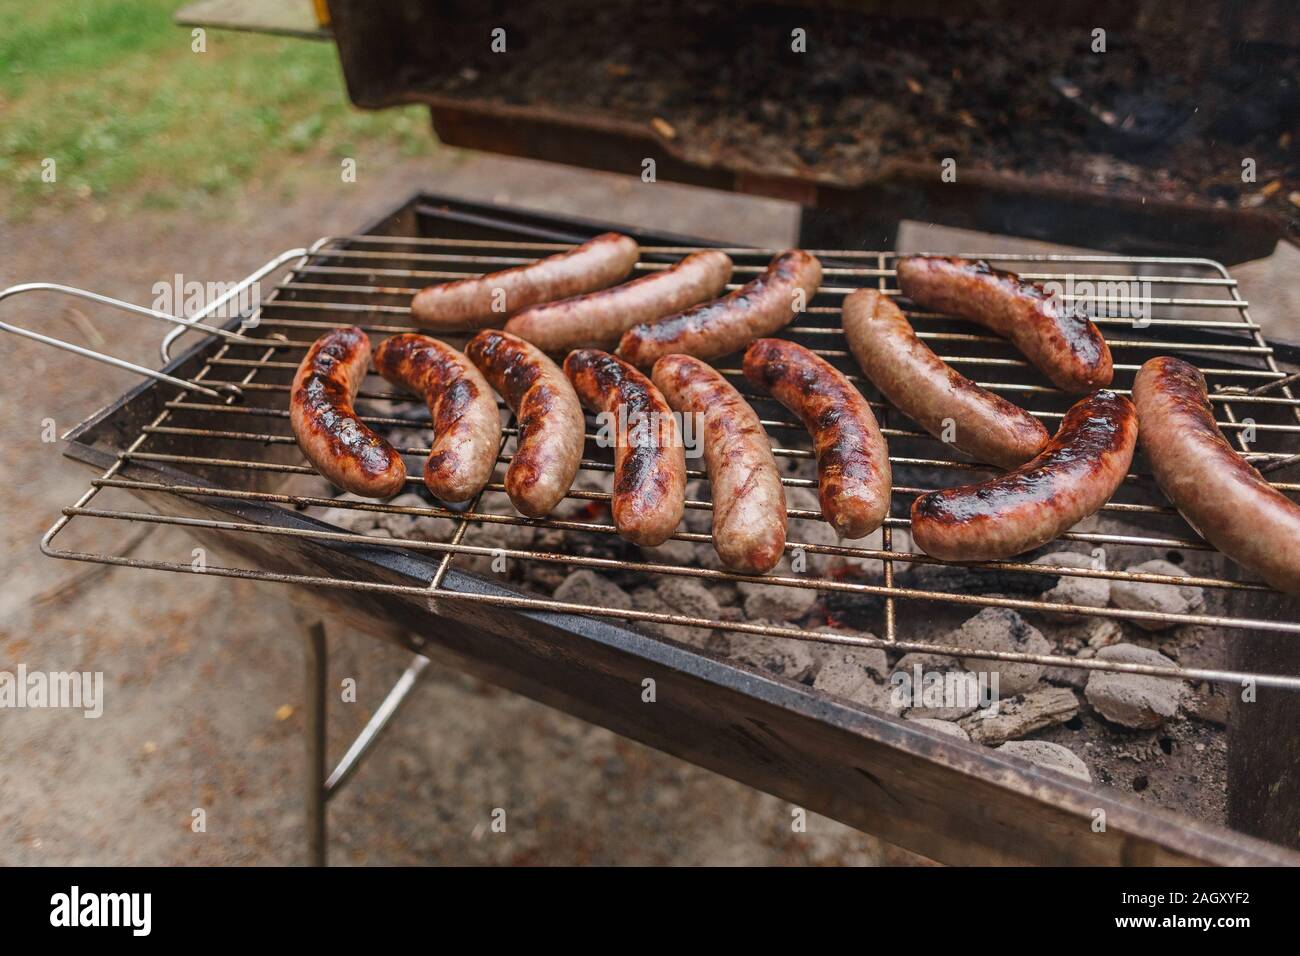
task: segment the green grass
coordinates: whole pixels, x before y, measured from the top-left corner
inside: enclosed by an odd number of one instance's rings
[[[88,200],[169,209],[221,196],[247,181],[274,178],[299,166],[337,169],[341,157],[364,157],[365,148],[384,143],[412,156],[435,149],[425,109],[416,107],[378,112],[358,112],[348,101],[332,43],[208,30],[206,53],[192,53],[190,31],[171,22],[180,0],[67,0],[37,4],[26,0],[0,0],[0,191],[4,216],[20,218],[39,206],[61,207]],[[42,160],[56,160],[57,181],[42,181]]]

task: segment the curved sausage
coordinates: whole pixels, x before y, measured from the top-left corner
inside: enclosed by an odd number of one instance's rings
[[[428,286],[414,296],[410,307],[416,325],[444,331],[483,328],[499,324],[506,315],[543,302],[570,297],[604,288],[624,278],[636,263],[639,253],[638,244],[629,237],[612,232],[600,235],[572,250],[498,272]]]
[[[371,351],[369,337],[358,327],[346,327],[327,332],[313,343],[297,370],[290,392],[290,423],[300,449],[321,474],[338,487],[363,497],[388,498],[402,491],[406,478],[405,463],[394,448],[357,419],[353,404],[369,366]]]
[[[713,500],[712,535],[715,550],[726,567],[742,573],[763,574],[775,567],[783,555],[787,529],[786,502],[780,476],[766,431],[754,410],[724,377],[702,361],[686,355],[670,355],[656,361],[651,378],[675,411],[702,423],[703,452]]]
[[[630,366],[606,352],[594,349],[582,349],[571,352],[564,361],[564,371],[584,404],[593,411],[614,417],[614,484],[611,509],[615,526],[621,536],[639,545],[656,546],[670,538],[683,517],[686,474],[684,451],[675,419],[667,402],[650,380]]]
[[[1100,509],[1121,483],[1132,460],[1137,434],[1137,417],[1132,401],[1105,389],[1075,403],[1065,415],[1061,427],[1043,452],[1024,466],[985,482],[932,492],[916,498],[911,509],[911,534],[916,544],[929,555],[945,560],[972,561],[1002,559],[1039,547]]]
[[[725,253],[713,249],[689,255],[670,267],[617,286],[573,298],[537,305],[515,314],[504,326],[505,330],[528,341],[549,353],[564,352],[578,347],[614,348],[625,331],[638,324],[652,321],[719,295],[730,278],[733,264]]]
[[[479,493],[491,477],[496,464],[501,438],[500,414],[493,393],[480,372],[463,354],[436,339],[414,334],[399,334],[384,341],[374,354],[374,365],[381,377],[424,398],[429,407],[434,435],[431,452],[424,466],[424,483],[435,496],[449,502],[467,501]]]
[[[717,358],[743,349],[756,338],[773,334],[791,322],[809,303],[821,283],[821,264],[815,257],[803,250],[792,250],[777,255],[762,274],[726,296],[656,321],[635,326],[623,335],[618,348],[619,356],[637,367],[650,367],[666,354],[687,354],[704,359]]]
[[[992,268],[987,262],[950,257],[912,256],[898,260],[896,272],[902,294],[923,308],[950,314],[979,324],[1012,342],[1057,388],[1077,395],[1108,386],[1114,377],[1110,350],[1096,325],[1079,309],[1060,306],[1040,283],[1023,280],[1016,274]]]
[[[1222,435],[1214,419],[1202,373],[1190,364],[1172,357],[1157,357],[1146,362],[1137,374],[1133,390],[1141,432],[1141,442],[1160,488],[1194,529],[1212,545],[1280,591],[1300,595],[1300,506],[1270,485],[1260,473],[1237,454]]]
[[[875,290],[860,289],[846,296],[843,306],[843,326],[851,352],[870,380],[890,402],[941,441],[950,421],[953,434],[952,445],[977,460],[1010,470],[1035,457],[1049,441],[1049,433],[1037,419],[1008,401],[984,389],[952,369],[918,338],[903,314],[890,298]]]
[[[568,493],[581,462],[585,436],[585,424],[579,400],[561,370],[538,349],[519,338],[497,330],[483,330],[467,343],[466,354],[514,412],[519,426],[515,453],[505,475],[505,488],[516,509],[530,518],[545,517]]]
[[[823,516],[843,538],[862,538],[881,526],[889,510],[892,480],[887,446],[865,398],[837,369],[799,344],[777,339],[758,339],[744,353],[743,372],[751,384],[770,393],[799,418],[812,436],[819,474],[819,497]]]

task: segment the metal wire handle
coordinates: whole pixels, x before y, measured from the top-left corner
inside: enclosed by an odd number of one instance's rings
[[[177,328],[172,330],[165,336],[160,345],[161,358],[166,363],[171,361],[170,348],[174,342],[192,328],[197,326],[209,330],[198,321],[255,282],[278,269],[290,260],[297,259],[301,260],[300,265],[321,246],[329,241],[328,237],[322,237],[308,247],[287,250],[274,258],[248,276],[235,287],[222,296],[206,309],[180,322]],[[259,306],[251,318],[258,316],[261,310]],[[239,341],[249,341],[246,337],[240,336]]]
[[[294,259],[305,259],[319,242],[311,247],[287,250],[241,280],[223,294],[189,317],[181,317],[88,290],[56,283],[38,282],[17,284],[0,291],[0,302],[27,293],[41,291],[54,292],[110,306],[116,309],[176,325],[161,341],[160,350],[164,363],[171,362],[170,345],[187,331],[198,329],[231,342],[246,344],[265,343],[266,339],[254,340],[238,332],[206,324],[202,321],[268,274]],[[83,346],[6,322],[0,321],[0,330],[68,352],[214,398],[220,398],[224,395],[243,395],[234,383],[223,383],[210,387],[180,378]]]

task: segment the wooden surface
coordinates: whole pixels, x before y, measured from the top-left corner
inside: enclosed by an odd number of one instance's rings
[[[320,27],[311,0],[197,0],[179,10],[175,16],[178,26],[196,26],[293,36],[314,39],[328,39],[331,35],[329,29]]]

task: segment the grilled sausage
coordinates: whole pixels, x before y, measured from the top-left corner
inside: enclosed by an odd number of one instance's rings
[[[1137,417],[1132,401],[1103,389],[1072,405],[1055,436],[1042,453],[1021,467],[988,481],[924,494],[914,501],[911,511],[911,534],[916,544],[929,555],[945,560],[974,561],[1002,559],[1039,547],[1100,509],[1121,483],[1132,460],[1137,434]]]
[[[951,368],[918,338],[900,309],[882,292],[862,288],[845,297],[842,323],[851,352],[871,382],[897,407],[933,436],[943,439],[947,422],[951,422],[954,446],[977,460],[1010,470],[1035,457],[1049,441],[1049,434],[1037,419],[1003,398],[983,389]]]
[[[501,439],[500,417],[495,398],[482,374],[463,354],[436,339],[414,334],[399,334],[384,341],[374,354],[375,369],[387,380],[424,398],[430,410],[434,435],[431,452],[424,466],[424,483],[437,498],[452,502],[468,501],[480,492],[494,471]]]
[[[400,492],[406,479],[405,463],[394,448],[357,419],[353,404],[370,363],[371,349],[368,336],[356,326],[329,331],[313,343],[297,370],[290,392],[290,422],[298,444],[306,457],[323,476],[342,489],[364,497],[387,498]]]
[[[1262,475],[1238,455],[1220,433],[1207,398],[1204,376],[1194,366],[1173,357],[1157,357],[1146,362],[1137,375],[1133,390],[1140,427],[1141,442],[1160,488],[1194,529],[1212,545],[1280,591],[1300,595],[1300,506],[1270,485]]]
[[[683,517],[686,474],[684,451],[677,426],[668,403],[651,381],[628,364],[601,350],[582,349],[571,352],[564,361],[564,371],[584,404],[592,411],[614,417],[614,482],[611,510],[615,526],[620,536],[639,545],[658,546],[671,536]]]
[[[651,378],[675,411],[702,423],[703,452],[713,500],[712,534],[714,548],[725,566],[741,573],[763,574],[775,567],[783,554],[787,531],[785,495],[768,437],[755,411],[723,376],[702,361],[686,355],[670,355],[656,361]]]
[[[515,413],[518,425],[516,449],[505,476],[505,488],[516,509],[528,517],[541,518],[548,514],[568,493],[581,462],[586,427],[578,398],[560,369],[538,349],[519,338],[497,330],[483,330],[467,343],[466,354]]]
[[[790,323],[807,305],[821,284],[821,264],[815,257],[803,250],[791,250],[776,256],[763,273],[728,295],[653,322],[640,324],[628,330],[620,341],[617,354],[634,365],[648,369],[663,355],[681,353],[704,359],[717,358],[743,349],[756,338],[772,334]]]
[[[617,345],[622,334],[634,325],[655,320],[716,296],[722,291],[731,275],[733,261],[724,253],[714,249],[690,254],[672,266],[620,285],[585,295],[530,307],[516,314],[504,325],[505,330],[528,341],[550,354],[581,347],[612,349]]]
[[[812,436],[819,477],[819,497],[823,516],[843,538],[862,538],[881,526],[889,510],[892,479],[887,446],[865,398],[837,369],[799,344],[777,339],[758,339],[744,353],[743,372],[751,384],[770,393],[801,420]]]
[[[620,280],[631,271],[639,255],[637,243],[628,236],[605,232],[572,250],[502,271],[429,286],[415,294],[410,307],[416,325],[444,331],[484,328],[499,324],[505,316],[537,304],[602,289]]]
[[[987,262],[948,257],[910,256],[897,261],[897,277],[902,293],[918,305],[975,322],[1010,340],[1055,386],[1071,394],[1081,394],[1110,385],[1113,375],[1111,352],[1097,327],[1081,310],[1060,305],[1039,283],[1023,280],[1016,274],[992,268]]]

